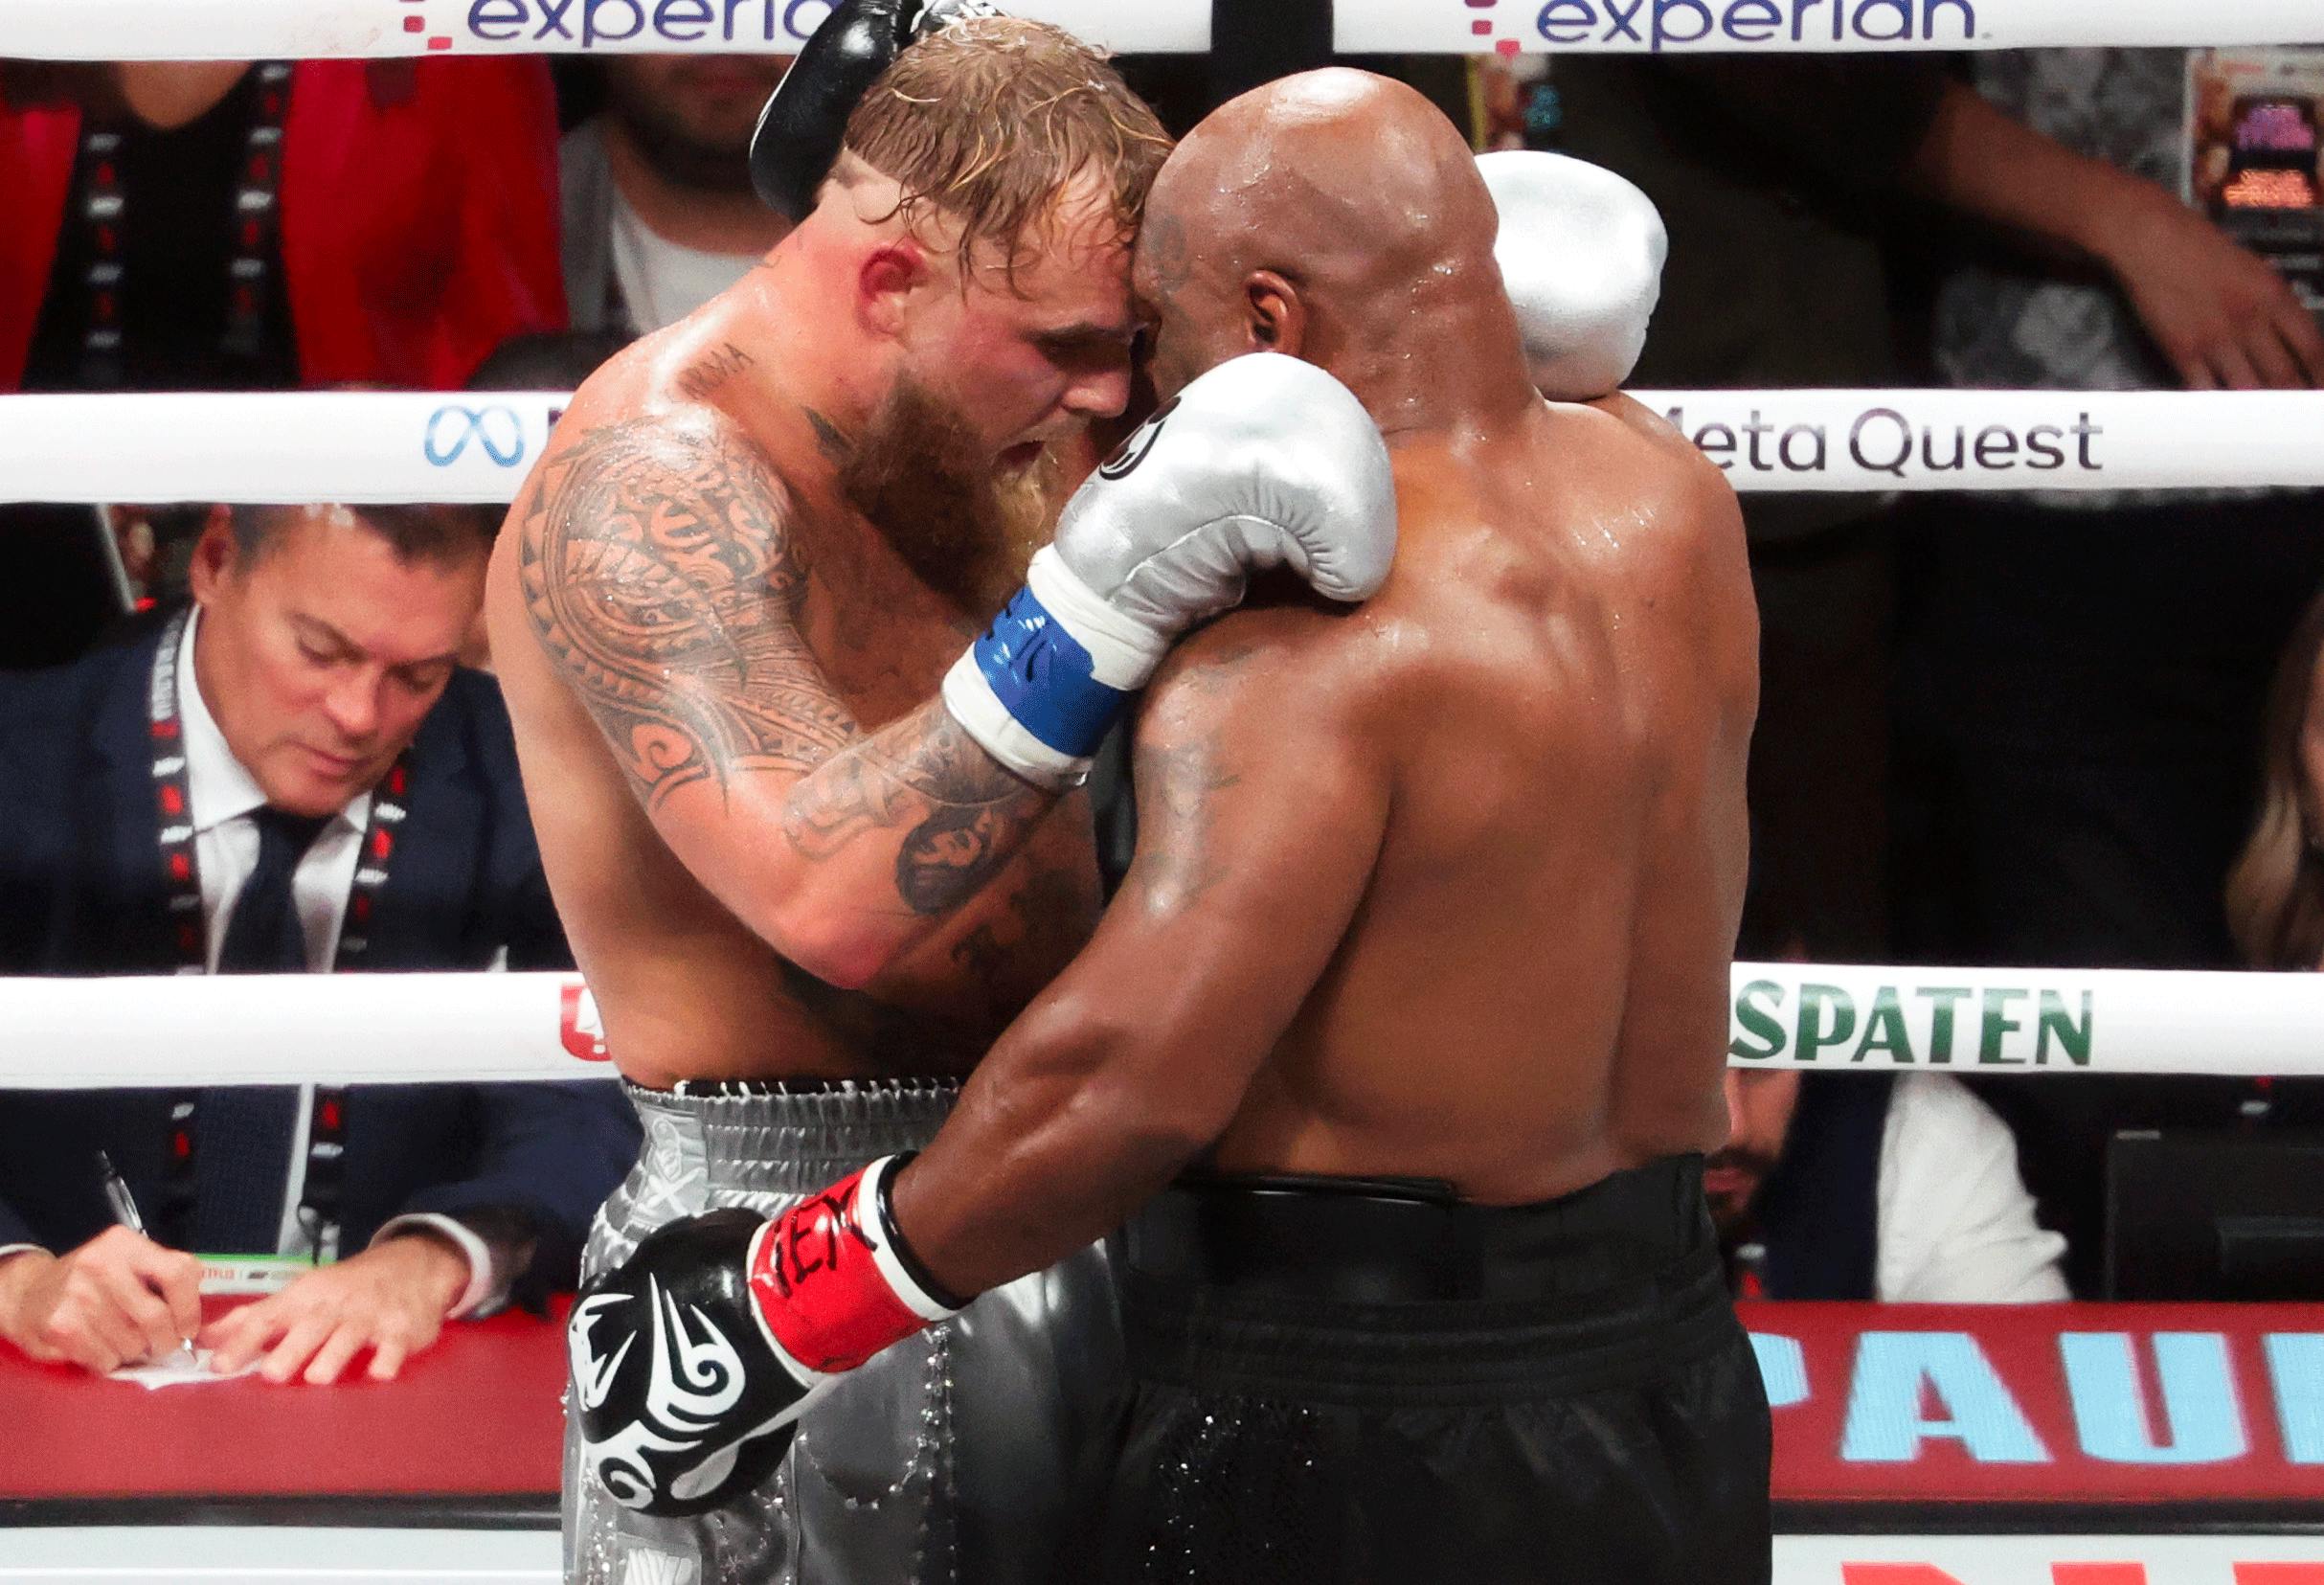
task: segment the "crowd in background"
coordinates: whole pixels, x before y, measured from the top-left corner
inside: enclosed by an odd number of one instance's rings
[[[1740,955],[1798,961],[2311,970],[2324,962],[2324,506],[2313,493],[1745,497],[1763,625],[1764,694],[1751,777],[1755,860]],[[744,148],[781,58],[635,57],[0,67],[0,392],[571,387],[631,338],[673,323],[744,278],[784,230],[751,192]],[[471,640],[494,516],[463,509],[123,504],[0,509],[12,575],[1,585],[0,870],[0,974],[569,966],[526,822],[504,714]],[[1661,207],[1672,255],[1639,387],[2308,388],[2324,381],[2316,281],[2263,258],[2215,210],[2233,173],[2200,152],[2205,118],[2227,116],[2193,51],[2083,49],[1930,58],[1384,60],[1489,144],[1571,152],[1629,175]],[[364,1346],[424,1347],[440,1324],[570,1282],[581,1227],[635,1152],[634,1125],[610,1086],[477,1086],[433,1094],[192,1091],[0,1098],[0,1339],[102,1368],[186,1327],[187,1248],[340,1258],[298,1279],[218,1345],[325,1380]],[[2025,1085],[1770,1072],[1729,1076],[1734,1138],[1709,1178],[1742,1290],[1769,1297],[1997,1302],[2117,1295],[2107,1254],[2110,1142],[2121,1129],[2200,1128],[2232,1151],[2291,1139],[2316,1104],[2303,1082],[2096,1078]],[[1125,67],[1175,132],[1252,81],[1322,57],[1295,8],[1247,8],[1252,37]],[[173,676],[194,862],[182,898],[157,878],[152,696]],[[207,1138],[245,1140],[257,1180],[171,1156],[197,1113]],[[405,850],[372,891],[347,877],[391,801]],[[105,1178],[152,1205],[146,1234],[107,1225]],[[345,1138],[345,1166],[317,1182],[315,1141]],[[2307,204],[2324,206],[2312,105]]]

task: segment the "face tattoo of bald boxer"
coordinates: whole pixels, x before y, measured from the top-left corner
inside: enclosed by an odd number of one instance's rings
[[[1239,600],[1248,568],[1294,567],[1331,598],[1361,599],[1385,578],[1394,530],[1385,448],[1356,400],[1318,369],[1249,358],[1185,389],[1172,429],[1130,474],[1089,480],[1027,569],[1038,518],[1020,510],[1043,453],[1125,405],[1136,320],[1128,289],[1130,236],[1166,140],[1103,60],[1049,27],[973,17],[941,28],[900,0],[848,0],[810,43],[765,117],[753,156],[762,191],[800,209],[798,229],[733,291],[612,363],[577,394],[511,513],[491,572],[491,629],[553,889],[646,1131],[643,1158],[599,1219],[585,1264],[617,1290],[638,1240],[665,1222],[726,1206],[768,1215],[867,1159],[926,1143],[984,1045],[1088,937],[1097,892],[1087,806],[1072,796],[1098,738],[1184,629]],[[635,1313],[587,1299],[574,1316],[566,1573],[581,1581],[1016,1581],[1046,1575],[1075,1497],[1076,1433],[1119,1357],[1100,1254],[1060,1250],[1056,1268],[964,1306],[922,1277],[914,1327],[961,1309],[830,1392],[797,1435],[771,1436],[750,1363],[703,1321],[695,1297],[643,1276]],[[615,1415],[622,1425],[580,1457],[579,1431]]]
[[[1402,546],[1385,589],[1351,614],[1299,593],[1222,618],[1177,648],[1136,725],[1137,861],[1091,943],[1000,1040],[924,1154],[877,1162],[771,1223],[725,1212],[666,1230],[592,1299],[634,1344],[657,1292],[748,1360],[753,1424],[819,1401],[851,1358],[920,1325],[936,1292],[972,1293],[1049,1262],[1127,1216],[1122,1301],[1133,1375],[1095,1556],[1070,1578],[1247,1585],[1278,1581],[1727,1585],[1769,1578],[1769,1413],[1750,1348],[1725,1296],[1701,1165],[1723,1137],[1728,974],[1746,872],[1745,759],[1756,704],[1756,624],[1737,506],[1722,476],[1666,426],[1620,396],[1567,406],[1535,395],[1607,393],[1636,356],[1660,261],[1659,220],[1626,183],[1568,161],[1496,163],[1502,254],[1523,270],[1521,313],[1495,267],[1496,204],[1457,133],[1413,93],[1373,77],[1338,71],[1287,80],[1236,102],[1201,126],[1164,168],[1137,250],[1137,290],[1160,322],[1153,368],[1167,403],[1108,469],[1134,481],[1167,452],[1204,384],[1268,349],[1320,362],[1362,399],[1389,442]],[[1529,258],[1568,257],[1571,299]],[[618,1447],[625,1422],[599,1416],[593,1444]]]

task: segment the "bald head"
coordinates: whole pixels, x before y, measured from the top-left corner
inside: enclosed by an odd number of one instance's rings
[[[1354,383],[1348,366],[1368,352],[1401,356],[1436,332],[1443,312],[1501,289],[1492,256],[1499,216],[1464,138],[1430,102],[1408,86],[1370,74],[1336,68],[1283,79],[1234,100],[1205,120],[1173,153],[1154,186],[1139,253],[1138,288],[1158,316],[1157,378],[1169,389],[1228,356],[1267,348],[1293,351]]]

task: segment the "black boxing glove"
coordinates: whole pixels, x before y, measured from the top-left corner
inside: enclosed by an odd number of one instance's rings
[[[756,192],[768,206],[797,223],[816,208],[817,196],[842,150],[847,120],[876,79],[911,44],[964,18],[1003,14],[984,0],[841,0],[805,44],[763,109],[749,150],[750,171]]]
[[[847,1370],[960,1306],[937,1294],[895,1234],[888,1189],[906,1158],[888,1156],[770,1219],[734,1208],[674,1221],[645,1237],[628,1260],[586,1284],[570,1314],[568,1334],[584,1465],[620,1505],[657,1516],[688,1517],[724,1505],[771,1477],[790,1445],[799,1418]]]

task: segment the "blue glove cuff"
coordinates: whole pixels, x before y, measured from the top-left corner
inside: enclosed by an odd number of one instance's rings
[[[1009,714],[1043,743],[1064,755],[1082,758],[1094,754],[1133,695],[1095,680],[1090,651],[1046,609],[1028,586],[1019,591],[972,647],[975,664]]]

